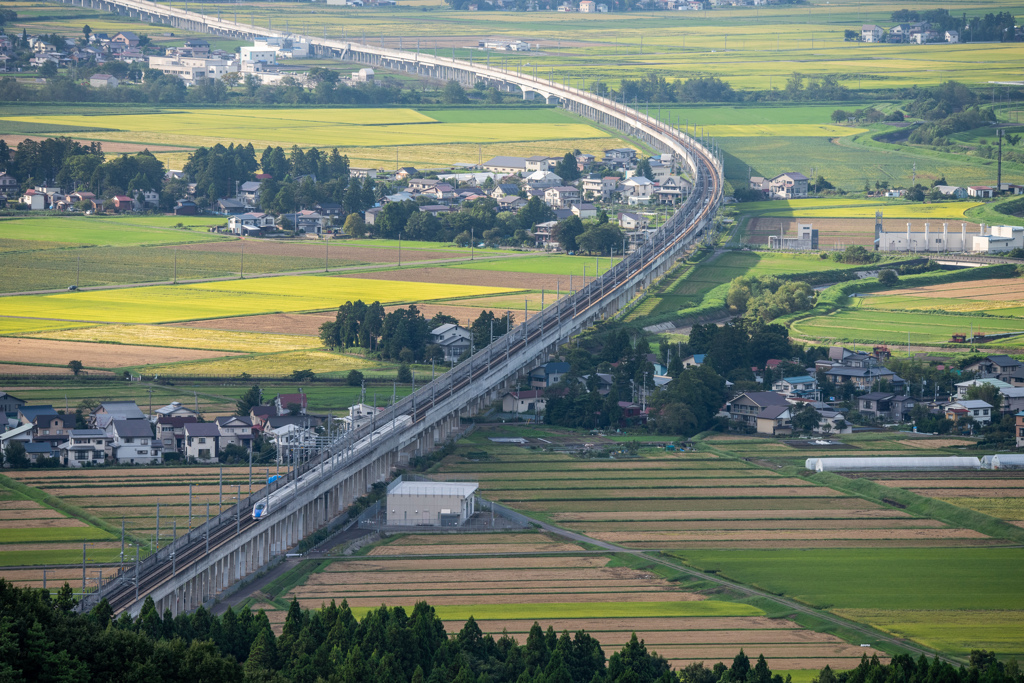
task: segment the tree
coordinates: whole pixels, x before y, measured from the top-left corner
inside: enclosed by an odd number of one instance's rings
[[[67,365],[72,372],[75,377],[79,376],[79,375],[83,368],[83,363],[79,360],[70,360]]]
[[[983,400],[991,405],[993,414],[995,414],[999,412],[1003,397],[998,388],[989,384],[982,384],[969,387],[965,395],[967,400]]]
[[[313,381],[315,378],[315,373],[310,369],[306,369],[302,370],[294,370],[289,377],[294,381]]]
[[[43,65],[39,67],[38,72],[39,75],[46,78],[52,78],[56,76],[58,72],[57,65],[51,61],[46,61]]]
[[[895,287],[899,282],[899,278],[895,271],[891,269],[884,269],[879,273],[878,280],[879,283],[887,287]]]
[[[577,239],[584,231],[584,227],[581,220],[578,216],[573,215],[557,223],[552,233],[552,237],[557,241],[566,252],[575,252],[579,250]]]
[[[262,390],[258,384],[255,384],[240,397],[236,403],[236,415],[243,416],[249,415],[252,408],[262,404]]]
[[[794,412],[792,418],[793,429],[807,433],[811,433],[818,425],[820,420],[820,416],[816,409],[808,404],[805,404]]]
[[[444,89],[442,95],[442,101],[446,104],[462,104],[468,102],[468,98],[460,83],[454,80],[449,80]]]
[[[553,172],[567,182],[571,182],[579,179],[581,174],[579,170],[578,163],[575,156],[570,152],[566,152],[564,156],[556,165]]]
[[[29,463],[26,451],[24,444],[20,441],[12,439],[8,443],[7,447],[4,452],[5,459],[8,465],[13,468],[26,467]]]
[[[357,387],[361,386],[364,380],[364,375],[360,371],[353,369],[346,375],[346,384],[349,386]]]
[[[648,158],[644,158],[637,164],[636,173],[638,176],[642,176],[650,180],[654,181],[654,175]]]
[[[397,373],[397,382],[405,384],[410,384],[412,381],[412,374],[408,364],[402,363],[399,367]]]
[[[850,118],[850,114],[846,111],[841,109],[837,109],[832,112],[831,116],[831,120],[836,123],[842,123],[846,121]]]

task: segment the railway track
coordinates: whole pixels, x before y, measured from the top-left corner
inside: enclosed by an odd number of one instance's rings
[[[201,527],[180,538],[145,561],[121,572],[82,602],[81,609],[87,609],[101,598],[106,598],[115,612],[124,611],[180,574],[202,564],[207,556],[258,524],[248,512],[254,502],[287,485],[301,487],[318,485],[340,465],[347,467],[373,458],[381,448],[370,439],[368,448],[353,449],[381,424],[407,414],[413,421],[407,432],[413,434],[428,427],[431,414],[456,411],[463,396],[471,400],[505,379],[537,353],[568,340],[601,312],[634,294],[640,282],[708,227],[723,195],[722,162],[714,148],[672,126],[602,97],[531,76],[465,62],[306,36],[308,42],[355,57],[379,57],[392,63],[415,60],[415,65],[476,75],[555,97],[583,115],[603,121],[614,120],[620,128],[673,155],[688,166],[693,179],[693,191],[664,226],[608,271],[539,313],[443,375],[391,406],[388,413],[370,424],[341,437],[308,462],[295,467],[283,480],[272,483]],[[104,0],[104,8],[122,8],[170,20],[199,22],[210,32],[237,34],[240,30],[263,35],[285,35],[259,27],[251,27],[142,0]],[[313,468],[320,468],[320,477],[302,477]],[[92,4],[93,0],[62,0],[67,4]]]

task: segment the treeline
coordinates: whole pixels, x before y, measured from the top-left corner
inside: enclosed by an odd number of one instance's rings
[[[445,324],[462,324],[456,317],[439,312],[428,321],[415,305],[385,313],[383,305],[376,301],[369,305],[358,300],[347,302],[339,307],[335,320],[324,323],[319,330],[320,341],[329,350],[359,347],[378,353],[381,358],[410,363],[420,361],[444,361],[443,349],[432,341],[431,331]],[[507,333],[514,320],[512,313],[497,317],[488,311],[483,311],[470,328],[473,334],[475,348],[482,348],[490,342],[493,320],[493,337],[497,338]]]
[[[651,349],[643,336],[633,337],[626,329],[610,333],[603,339],[584,342],[584,346],[565,350],[565,359],[571,367],[563,381],[549,389],[544,419],[547,423],[570,427],[597,428],[613,426],[636,426],[637,420],[625,420],[619,402],[639,402],[646,387],[649,406],[648,428],[658,433],[689,436],[717,426],[716,415],[727,398],[725,379],[735,382],[738,389],[758,389],[751,367],[763,367],[769,358],[787,359],[796,357],[808,363],[827,355],[827,349],[812,347],[806,350],[790,343],[787,327],[745,318],[721,327],[714,324],[694,324],[687,344],[662,344],[660,362],[667,367],[670,382],[655,391],[654,368],[648,357]],[[692,354],[705,354],[700,367],[684,368],[683,361]],[[801,375],[805,372],[800,365],[793,366]]]
[[[130,87],[96,88],[89,86],[87,79],[91,72],[100,72],[102,68],[81,68],[73,73],[63,70],[49,74],[45,83],[38,86],[25,86],[12,77],[0,78],[0,102],[87,102],[161,104],[208,104],[227,103],[239,105],[276,105],[340,104],[349,105],[418,104],[425,100],[418,91],[370,83],[347,85],[331,85],[308,90],[291,76],[284,77],[279,85],[263,85],[250,73],[237,82],[239,87],[230,87],[223,80],[204,79],[192,87],[186,87],[181,79],[153,69],[131,70],[126,74],[126,82],[134,77],[141,80]],[[230,84],[236,79],[228,78]]]
[[[726,301],[732,311],[757,320],[767,323],[781,316],[800,311],[808,310],[815,305],[815,292],[807,283],[799,281],[784,281],[773,275],[758,276],[750,275],[737,277],[731,282]]]
[[[839,75],[827,74],[810,76],[795,72],[789,77],[783,90],[745,92],[734,90],[730,84],[716,77],[700,77],[670,81],[655,73],[648,73],[639,79],[621,79],[619,92],[612,92],[604,82],[595,82],[593,87],[596,94],[622,100],[628,103],[644,104],[650,102],[730,102],[772,100],[811,101],[837,101],[847,99],[849,90],[839,82]]]
[[[554,212],[537,197],[531,197],[524,207],[515,212],[496,212],[497,202],[488,196],[465,203],[459,211],[443,213],[438,217],[426,212],[419,211],[419,207],[432,201],[428,198],[387,203],[377,215],[373,225],[357,225],[352,230],[358,230],[375,237],[394,239],[401,235],[407,239],[444,242],[454,242],[462,246],[468,246],[473,241],[487,245],[516,244],[533,243],[528,233],[536,224],[554,219]]]
[[[147,151],[131,155],[124,154],[107,161],[100,143],[94,142],[86,146],[65,136],[37,141],[25,138],[13,151],[0,139],[0,169],[20,180],[24,186],[46,185],[92,192],[98,196],[133,193],[137,190],[160,190],[165,173],[163,163]]]
[[[928,22],[932,30],[939,32],[954,30],[959,32],[961,42],[1014,42],[1016,38],[1015,31],[1016,21],[1014,16],[1009,12],[990,13],[968,19],[965,12],[959,17],[952,16],[947,9],[938,8],[922,11],[903,9],[892,12],[891,19],[896,23]]]

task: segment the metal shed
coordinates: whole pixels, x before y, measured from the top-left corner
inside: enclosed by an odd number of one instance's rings
[[[816,471],[881,471],[904,470],[948,470],[981,469],[981,462],[978,457],[950,456],[943,457],[836,457],[808,459],[805,466]]]
[[[1024,468],[1024,454],[995,454],[991,460],[991,469]]]

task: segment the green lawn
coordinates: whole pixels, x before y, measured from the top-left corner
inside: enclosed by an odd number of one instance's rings
[[[859,308],[845,309],[830,315],[812,317],[800,320],[790,325],[794,336],[819,340],[833,340],[839,342],[906,344],[909,336],[910,344],[938,344],[947,342],[953,333],[968,333],[972,329],[993,333],[1024,332],[1024,320],[1012,318],[988,317],[939,313],[912,313]]]
[[[857,549],[750,551],[675,551],[670,553],[705,571],[717,571],[730,578],[797,599],[820,608],[839,609],[934,610],[1024,610],[1024,593],[1021,589],[1020,568],[1024,558],[1024,548],[921,548],[884,550]]]
[[[602,274],[611,268],[611,261],[607,256],[603,257],[553,255],[551,256],[529,256],[498,261],[486,261],[456,264],[450,267],[480,270],[487,270],[499,272],[514,272],[553,275],[587,276],[588,280],[596,274]],[[619,257],[615,257],[614,263],[619,263]],[[568,287],[568,279],[564,284]]]
[[[78,216],[48,216],[40,218],[5,217],[0,219],[0,240],[23,240],[56,242],[71,246],[132,246],[200,242],[230,239],[205,232],[208,226],[225,224],[225,218],[162,216],[152,217]],[[179,223],[188,226],[201,226],[202,232],[189,229],[173,228]]]

